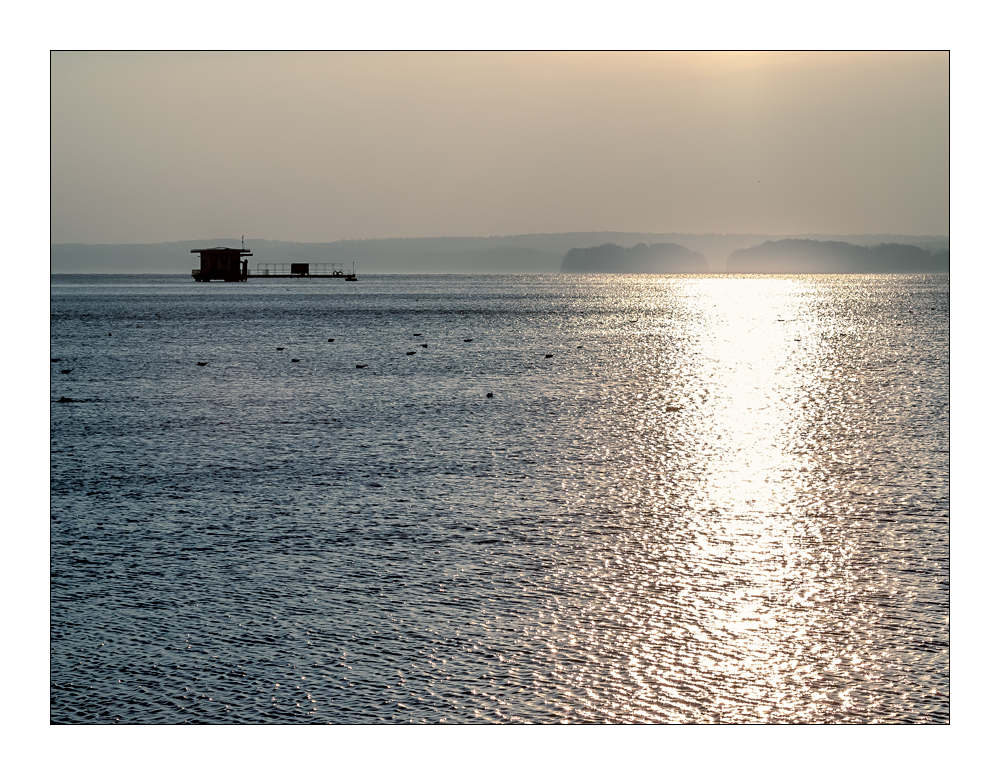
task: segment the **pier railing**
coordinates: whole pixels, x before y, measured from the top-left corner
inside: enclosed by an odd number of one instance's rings
[[[300,277],[339,277],[345,275],[342,263],[258,263],[256,271],[249,276]]]

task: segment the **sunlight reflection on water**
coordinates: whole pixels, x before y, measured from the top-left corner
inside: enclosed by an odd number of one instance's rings
[[[695,718],[734,721],[863,720],[870,707],[858,707],[853,694],[866,694],[882,644],[864,637],[872,618],[848,604],[860,596],[855,563],[873,564],[871,556],[858,558],[858,541],[845,521],[854,508],[827,498],[838,450],[814,445],[815,407],[841,401],[832,350],[851,322],[824,317],[816,302],[818,278],[740,278],[676,281],[664,299],[673,316],[690,321],[684,348],[665,369],[661,351],[670,349],[672,331],[656,320],[649,334],[663,341],[634,367],[646,377],[641,391],[632,396],[635,427],[632,452],[643,481],[629,491],[629,509],[641,519],[642,532],[620,546],[616,560],[632,583],[622,585],[620,570],[603,579],[629,624],[630,677],[650,705],[635,701],[622,709],[626,718],[664,720],[691,715],[683,700],[697,694]],[[841,442],[849,444],[854,428],[842,421],[837,427]],[[683,392],[673,378],[684,373]]]

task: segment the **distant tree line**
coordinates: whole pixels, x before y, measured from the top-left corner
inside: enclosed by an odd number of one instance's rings
[[[758,246],[733,250],[726,265],[729,273],[948,273],[950,264],[950,252],[948,248],[932,251],[906,244],[884,243],[868,247],[843,242],[796,239],[763,242]]]
[[[595,247],[570,249],[563,259],[560,270],[564,273],[654,273],[661,274],[684,273],[704,273],[709,271],[709,265],[704,255],[674,243],[659,243],[651,245],[640,243],[629,249],[612,243]]]

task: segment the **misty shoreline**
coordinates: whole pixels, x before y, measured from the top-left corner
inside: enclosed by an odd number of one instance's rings
[[[918,236],[883,234],[849,235],[680,234],[676,233],[576,232],[561,234],[535,234],[500,237],[479,237],[401,238],[310,243],[246,239],[246,247],[254,252],[251,267],[257,262],[354,262],[357,274],[559,274],[570,251],[592,249],[611,244],[629,250],[639,245],[673,244],[704,257],[710,274],[726,273],[731,255],[739,249],[758,248],[766,243],[799,240],[842,242],[862,247],[890,244],[908,245],[931,253],[948,249],[949,237],[937,235]],[[190,274],[198,259],[190,250],[212,246],[238,247],[241,241],[230,237],[160,243],[136,244],[97,244],[67,243],[50,245],[50,274]]]
[[[883,243],[872,246],[861,246],[842,241],[827,241],[788,239],[766,242],[758,246],[733,251],[727,263],[727,270],[732,273],[765,273],[854,274],[919,273],[948,273],[950,269],[950,253],[948,248],[930,250],[907,244]]]

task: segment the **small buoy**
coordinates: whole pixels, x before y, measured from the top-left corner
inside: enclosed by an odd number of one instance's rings
[[[293,363],[297,363],[300,362],[301,359],[291,359],[292,364]]]
[[[426,348],[429,346],[426,344],[421,344],[421,347]]]
[[[544,356],[547,360],[548,358],[552,358],[554,357],[553,354],[547,354]]]
[[[492,392],[488,392],[486,395],[487,398],[493,398],[493,394]]]
[[[405,354],[408,355],[412,355],[416,353],[416,351],[409,351]]]
[[[203,366],[207,365],[208,362],[197,362],[198,367],[199,366]]]
[[[71,369],[62,369],[61,372],[63,374],[68,374],[72,372],[73,371],[72,367]]]
[[[356,367],[358,369],[366,368],[367,366],[367,364],[357,364]]]

